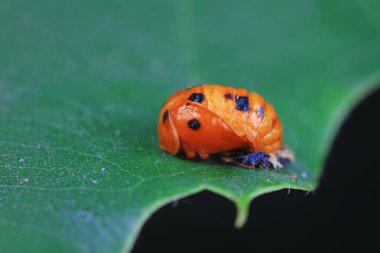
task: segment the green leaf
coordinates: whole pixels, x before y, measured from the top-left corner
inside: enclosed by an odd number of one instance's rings
[[[376,1],[318,1],[306,0],[278,1],[219,1],[164,0],[92,1],[4,0],[0,5],[0,252],[125,252],[130,250],[143,223],[153,212],[166,203],[206,189],[222,195],[236,203],[238,210],[236,225],[242,226],[247,217],[249,202],[258,195],[284,188],[294,188],[309,191],[315,189],[327,154],[339,126],[355,104],[378,86],[380,79],[380,4]],[[160,107],[169,95],[177,90],[197,83],[218,83],[257,91],[274,105],[284,125],[286,143],[296,152],[297,162],[283,171],[248,170],[221,164],[213,160],[203,162],[185,160],[165,153],[157,147],[156,123]]]

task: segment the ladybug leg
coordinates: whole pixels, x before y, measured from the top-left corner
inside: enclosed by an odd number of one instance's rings
[[[196,152],[190,147],[183,145],[183,147],[182,147],[185,153],[187,158],[192,159],[194,159],[196,156]]]
[[[256,167],[251,165],[245,164],[240,163],[242,162],[236,161],[238,160],[234,157],[226,156],[222,156],[221,158],[224,163],[233,164],[237,166],[242,167],[248,169],[253,169]]]
[[[236,150],[226,151],[221,154],[221,158],[223,162],[232,164],[249,169],[253,169],[258,167],[262,168],[271,169],[278,169],[282,168],[286,165],[291,162],[295,160],[293,152],[286,147],[282,147],[277,151],[269,154],[261,151],[257,152],[248,153],[243,150]]]
[[[268,169],[273,168],[273,164],[270,160],[270,155],[269,155],[264,152],[260,151],[261,152],[255,152],[245,155],[236,157],[236,158],[241,160],[241,164],[255,167],[267,168]]]
[[[249,169],[254,169],[258,167],[263,168],[270,169],[274,168],[272,161],[270,160],[271,156],[264,152],[260,151],[261,152],[257,152],[247,153],[246,151],[242,150],[231,150],[233,151],[229,151],[223,152],[221,155],[222,162],[234,164],[241,167]]]
[[[246,150],[241,150],[237,149],[239,150],[231,150],[221,153],[221,158],[223,162],[232,164],[248,169],[253,169],[257,167],[257,166],[266,167],[270,168],[270,165],[267,159],[266,159],[268,155],[267,155],[263,152],[259,152],[249,153],[248,154]]]
[[[198,154],[201,159],[203,160],[207,160],[209,157],[211,155],[205,152],[201,152]]]

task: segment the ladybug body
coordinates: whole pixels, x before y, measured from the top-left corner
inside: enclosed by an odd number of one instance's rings
[[[164,150],[175,155],[182,149],[188,158],[194,158],[198,155],[203,160],[207,159],[210,154],[222,153],[222,159],[226,162],[234,163],[244,167],[251,168],[256,166],[281,168],[285,161],[292,160],[291,154],[283,149],[282,136],[282,124],[272,106],[268,103],[258,94],[254,92],[250,93],[246,90],[218,85],[201,85],[179,91],[174,94],[165,102],[160,113],[158,124],[158,131],[160,147]]]

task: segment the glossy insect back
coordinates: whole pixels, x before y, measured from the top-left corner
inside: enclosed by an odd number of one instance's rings
[[[194,158],[198,156],[202,159],[207,159],[210,154],[219,154],[224,162],[233,163],[246,168],[262,167],[271,168],[279,168],[293,159],[291,152],[284,147],[282,141],[282,123],[278,118],[274,108],[255,92],[250,93],[246,90],[218,85],[202,85],[176,92],[166,101],[161,110],[158,122],[158,131],[160,147],[164,150],[175,155],[182,149],[188,158]]]

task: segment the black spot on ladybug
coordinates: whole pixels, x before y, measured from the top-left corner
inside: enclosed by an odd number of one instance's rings
[[[194,93],[190,95],[188,99],[193,102],[201,103],[203,102],[205,98],[203,94],[201,93]]]
[[[168,110],[166,110],[163,115],[162,121],[163,121],[164,124],[168,118],[169,114]]]
[[[236,96],[235,102],[236,104],[236,109],[242,111],[247,112],[249,109],[249,101],[248,97],[244,96]]]
[[[191,103],[186,103],[186,107],[187,106],[191,105]]]
[[[199,129],[201,125],[201,123],[196,119],[191,119],[187,124],[189,128],[195,131]]]
[[[223,96],[227,99],[231,99],[232,100],[233,99],[233,95],[230,93],[228,93]]]

